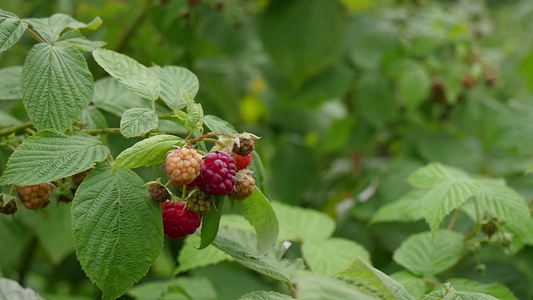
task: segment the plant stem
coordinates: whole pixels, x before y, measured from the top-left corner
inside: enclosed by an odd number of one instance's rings
[[[120,128],[104,128],[102,129],[85,129],[81,131],[92,135],[99,134],[119,134],[121,133]]]
[[[477,200],[474,196],[473,200],[476,212],[476,224],[474,229],[463,238],[463,241],[465,241],[476,235],[479,231],[481,227],[481,223],[480,216],[479,206],[477,202]]]
[[[27,128],[28,128],[32,126],[32,122],[27,122],[25,123],[24,123],[10,127],[0,130],[0,136],[8,135],[14,133],[21,131],[23,131]]]
[[[203,141],[213,142],[213,143],[217,144],[223,148],[226,148],[227,145],[218,140],[209,138],[204,138]]]
[[[188,143],[195,143],[204,140],[211,140],[212,142],[212,139],[207,139],[208,137],[217,136],[223,136],[234,137],[234,135],[225,133],[210,132],[197,138],[190,140],[188,140]]]
[[[170,111],[169,113],[163,114],[158,116],[158,119],[164,119],[173,117],[173,115]]]
[[[447,231],[451,231],[453,228],[458,218],[459,214],[459,210],[456,210],[453,216],[448,225],[447,230]]]
[[[26,30],[28,33],[38,41],[41,43],[46,43],[46,41],[39,36],[36,32],[31,29],[32,28],[27,27]]]

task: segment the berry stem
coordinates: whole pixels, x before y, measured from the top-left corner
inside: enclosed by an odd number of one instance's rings
[[[186,194],[187,190],[187,184],[184,184],[182,188],[182,195],[181,200],[184,201],[185,201]]]
[[[0,136],[3,136],[22,131],[32,126],[32,122],[27,122],[25,123],[24,123],[10,127],[0,130]]]
[[[188,140],[188,143],[194,143],[205,140],[213,140],[211,139],[207,139],[207,138],[215,136],[221,136],[234,137],[234,135],[225,133],[210,132],[197,138],[190,140]],[[225,145],[224,146],[225,148]]]
[[[447,231],[451,231],[453,228],[458,218],[460,210],[456,210],[454,214],[447,227]]]
[[[218,140],[209,138],[204,138],[203,141],[213,142],[214,143],[220,146],[224,149],[227,145]]]
[[[120,128],[104,128],[100,129],[85,129],[81,131],[91,135],[102,134],[110,133],[115,134],[119,134],[121,133]]]

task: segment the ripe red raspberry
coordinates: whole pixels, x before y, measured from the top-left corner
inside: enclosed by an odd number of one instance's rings
[[[210,208],[212,203],[212,199],[201,191],[200,190],[196,190],[189,195],[186,200],[187,200],[187,209],[196,213],[200,215],[204,215],[208,212]]]
[[[11,215],[15,213],[18,209],[14,199],[11,200],[11,201],[4,205],[4,196],[0,196],[0,213],[8,215]],[[13,196],[8,196],[11,197]]]
[[[166,202],[162,204],[162,212],[164,232],[167,236],[173,239],[182,238],[189,234],[193,234],[200,225],[201,221],[200,216],[193,212],[185,208],[185,202]]]
[[[238,171],[241,170],[246,169],[250,164],[253,158],[253,153],[251,153],[245,156],[238,155],[234,155],[235,164]]]
[[[236,183],[234,191],[230,194],[231,197],[237,200],[243,200],[247,198],[252,194],[255,189],[255,180],[252,176],[251,174],[241,173],[242,175],[242,179],[239,173],[239,178]]]
[[[56,186],[50,183],[42,183],[37,185],[23,186],[18,186],[17,190],[20,200],[22,201],[26,208],[34,210],[40,209],[48,204],[51,194],[51,188]]]
[[[201,191],[208,195],[227,195],[231,193],[235,185],[236,176],[236,168],[234,159],[228,153],[221,151],[216,151],[208,154],[204,160],[204,163],[201,169],[200,175],[194,180]]]
[[[92,169],[88,169],[88,170],[83,171],[74,175],[72,175],[72,179],[75,185],[78,186],[80,185],[83,180],[84,180],[91,170]]]
[[[233,152],[237,155],[243,156],[247,156],[248,154],[252,153],[255,148],[255,140],[252,138],[240,138],[235,141],[235,142],[233,146]]]
[[[152,200],[159,203],[162,203],[169,199],[171,199],[171,195],[167,188],[159,183],[157,182],[153,182],[149,184],[149,188],[148,189],[150,193],[151,197]]]
[[[181,186],[189,184],[198,176],[203,163],[201,155],[196,150],[189,148],[177,148],[174,150],[169,152],[166,157],[165,164],[168,180],[169,178],[174,186]]]

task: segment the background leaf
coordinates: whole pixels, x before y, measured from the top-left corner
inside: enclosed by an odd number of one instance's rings
[[[299,299],[319,300],[326,299],[349,299],[372,300],[383,299],[381,298],[372,296],[362,292],[356,286],[334,278],[330,278],[309,272],[304,271],[298,273],[296,278],[298,295]]]
[[[18,300],[41,300],[45,299],[40,296],[34,291],[28,288],[24,288],[17,282],[13,280],[5,278],[0,278],[0,299],[5,300],[17,299]]]
[[[137,281],[141,279],[147,273],[150,266],[156,259],[161,251],[163,244],[163,231],[160,205],[150,200],[150,196],[142,180],[133,171],[120,169],[111,174],[111,166],[99,166],[91,171],[87,177],[78,188],[72,206],[72,224],[78,260],[79,260],[88,277],[103,290],[103,299],[114,299],[123,294]]]
[[[180,89],[187,90],[193,99],[195,97],[199,89],[199,83],[196,75],[186,68],[175,66],[166,66],[162,67],[156,66],[151,68],[160,80],[161,84],[161,92],[160,97],[170,108],[181,109],[185,107],[185,103],[183,102]]]
[[[401,244],[401,245],[394,253],[393,257],[395,262],[417,275],[426,277],[440,273],[454,265],[461,257],[461,253],[463,246],[463,236],[457,232],[440,230],[434,233],[430,232],[419,233],[411,236]]]
[[[375,213],[370,222],[371,224],[381,222],[399,221],[404,222],[410,222],[419,220],[423,218],[422,200],[427,192],[426,190],[413,190],[396,201],[388,204],[382,207]]]
[[[96,107],[116,115],[120,117],[127,110],[133,108],[146,108],[151,109],[151,103],[142,99],[141,97],[131,92],[112,77],[106,77],[96,81],[95,83],[93,100],[92,100]]]
[[[68,135],[49,131],[41,131],[25,140],[12,154],[8,162],[6,171],[0,179],[0,184],[7,184],[30,185],[52,181],[70,176],[93,167],[95,163],[103,161],[109,154],[109,149],[96,139],[90,136],[80,132],[73,132]]]
[[[11,67],[8,67],[0,69],[0,100],[13,100],[22,98],[21,86],[22,66],[15,66]]]
[[[27,27],[27,24],[22,22],[21,21],[18,16],[10,12],[0,9],[0,53],[4,52],[15,44],[21,37],[24,33]]]
[[[178,260],[179,265],[175,272],[177,274],[198,268],[228,260],[232,262],[233,258],[214,246],[210,245],[202,249],[197,249],[196,247],[200,241],[200,237],[197,235],[190,235],[185,240],[184,244],[179,253]]]
[[[146,99],[154,101],[157,100],[161,91],[161,86],[158,78],[150,69],[142,65],[132,58],[114,51],[101,48],[93,51],[93,56],[98,64],[108,72],[112,76],[132,92]]]
[[[494,297],[500,300],[518,300],[508,288],[501,284],[494,283],[490,284],[477,282],[471,280],[458,278],[453,278],[449,280],[449,281],[456,290],[463,291],[474,292],[486,294]]]
[[[108,127],[108,123],[106,118],[102,112],[98,109],[93,106],[89,106],[83,110],[81,114],[79,119],[80,123],[84,124],[84,128],[87,129],[93,129],[106,128]]]
[[[98,16],[92,21],[88,24],[81,22],[76,20],[70,16],[62,13],[57,13],[48,18],[27,18],[22,21],[26,22],[31,24],[35,31],[37,31],[40,35],[46,42],[51,43],[57,41],[62,31],[67,28],[75,29],[86,28],[94,30],[98,28],[102,21]]]
[[[414,109],[418,107],[428,96],[430,91],[431,85],[431,81],[427,72],[424,68],[418,65],[412,65],[407,68],[402,72],[398,81],[398,94],[404,105],[409,109]]]
[[[183,139],[179,137],[171,135],[156,135],[138,142],[131,147],[126,149],[119,154],[116,159],[113,167],[114,169],[127,168],[131,169],[141,167],[146,167],[158,164],[164,161],[167,152],[175,148],[171,146],[183,146],[185,143]]]
[[[121,133],[124,137],[129,138],[143,135],[154,129],[158,127],[158,118],[156,113],[152,110],[144,108],[131,108],[133,109],[126,110],[122,116],[120,124]]]
[[[228,122],[216,116],[212,115],[205,115],[203,121],[203,122],[211,131],[216,132],[223,133],[236,134],[238,133],[232,125]]]
[[[295,299],[293,297],[275,292],[269,291],[253,291],[255,292],[248,293],[242,296],[239,300],[286,300]]]

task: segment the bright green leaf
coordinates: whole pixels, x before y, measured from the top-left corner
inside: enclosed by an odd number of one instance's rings
[[[405,70],[400,76],[397,83],[398,87],[398,94],[404,105],[409,109],[415,109],[429,96],[431,85],[431,80],[425,69],[420,66],[414,65]]]
[[[440,273],[453,266],[461,257],[461,253],[463,246],[463,236],[457,232],[442,230],[434,232],[425,232],[412,235],[406,240],[402,244],[395,252],[393,258],[397,263],[417,275],[426,277]]]
[[[51,43],[57,41],[62,31],[67,28],[76,29],[80,29],[85,28],[93,30],[97,29],[102,22],[102,21],[98,16],[94,20],[87,24],[76,20],[70,16],[65,14],[57,13],[48,18],[31,18],[23,19],[23,21],[30,24],[33,28],[46,42]]]
[[[312,209],[308,209],[295,206],[291,206],[277,201],[272,203],[275,212],[279,222],[280,232],[279,231],[278,241],[284,241],[288,240],[292,241],[301,242],[317,240],[323,240],[331,236],[335,228],[335,221],[326,214]]]
[[[131,169],[134,168],[151,166],[163,162],[168,151],[172,150],[174,145],[179,146],[183,146],[185,143],[183,139],[179,137],[171,135],[156,135],[138,142],[131,147],[126,149],[119,154],[116,159],[113,167],[114,169],[127,168]]]
[[[401,222],[410,222],[419,220],[423,218],[422,201],[428,190],[413,190],[398,200],[383,206],[375,213],[370,222],[370,224],[382,222],[400,221]]]
[[[45,300],[41,296],[31,289],[27,288],[23,288],[19,283],[13,280],[5,278],[0,278],[0,300]]]
[[[90,172],[87,177],[78,188],[72,206],[72,225],[78,260],[89,278],[103,291],[103,299],[114,299],[124,294],[133,284],[144,276],[161,251],[163,244],[163,231],[160,205],[150,200],[150,196],[144,185],[143,180],[131,170],[118,170],[111,174],[111,166],[99,166]]]
[[[180,251],[178,258],[179,265],[175,273],[177,274],[198,268],[204,267],[212,264],[216,264],[220,262],[228,260],[233,261],[232,257],[222,251],[214,246],[210,245],[203,249],[197,249],[196,247],[200,241],[200,237],[197,235],[191,235],[186,238],[183,246]]]
[[[413,187],[420,188],[429,188],[446,181],[451,181],[457,179],[466,179],[470,178],[467,173],[459,169],[447,166],[444,166],[439,163],[431,163],[419,169],[409,176],[407,180]]]
[[[13,100],[22,98],[21,86],[22,66],[13,66],[11,67],[7,67],[0,70],[0,100]]]
[[[61,132],[65,131],[87,106],[93,97],[94,85],[93,79],[84,58],[77,49],[70,47],[63,47],[42,43],[34,45],[27,57],[22,73],[22,94],[24,101],[24,105],[37,130],[54,129]]]
[[[72,46],[80,50],[85,51],[93,51],[97,49],[102,47],[108,43],[100,41],[93,41],[86,38],[77,30],[72,30],[67,32],[61,36],[59,40],[54,45],[65,45]]]
[[[246,219],[254,228],[256,232],[258,244],[257,245],[257,252],[256,256],[259,257],[265,256],[274,246],[279,233],[279,224],[275,213],[270,203],[257,187],[251,196],[242,201],[236,201],[235,205]]]
[[[337,299],[377,300],[382,298],[370,295],[364,293],[356,286],[335,278],[331,278],[316,274],[307,271],[303,271],[298,273],[296,277],[298,296],[299,299],[312,300]]]
[[[27,27],[27,24],[22,22],[21,21],[18,16],[10,12],[0,9],[0,53],[4,52],[15,44],[21,37],[24,33]]]
[[[316,273],[330,277],[343,270],[347,267],[356,256],[360,256],[364,261],[370,261],[370,255],[364,247],[353,241],[342,238],[331,238],[324,240],[313,240],[304,242],[301,249],[303,257],[311,270]]]
[[[141,136],[154,129],[158,127],[158,118],[156,113],[152,110],[144,108],[134,108],[127,110],[123,113],[120,124],[121,133],[124,137],[129,138],[134,137]]]
[[[509,289],[503,285],[498,283],[482,283],[466,279],[454,278],[449,280],[449,281],[456,290],[463,291],[474,292],[486,294],[494,297],[500,300],[518,300]]]
[[[211,131],[221,133],[236,134],[238,133],[232,125],[228,122],[219,118],[219,117],[212,115],[205,115],[203,121],[204,125],[208,127]]]
[[[52,181],[70,176],[93,167],[95,163],[103,161],[109,154],[109,149],[96,139],[90,136],[80,132],[73,132],[69,135],[48,131],[41,131],[25,140],[13,153],[8,162],[6,171],[0,179],[0,184],[8,184],[31,185],[45,182]]]
[[[285,300],[296,299],[292,297],[285,294],[281,294],[276,292],[268,291],[254,291],[252,292],[244,295],[238,300]]]
[[[495,297],[488,295],[480,293],[468,292],[458,292],[451,284],[447,283],[443,289],[427,294],[422,300],[454,300],[458,299],[465,300],[498,300]]]
[[[423,278],[416,276],[410,272],[404,270],[391,274],[390,277],[403,285],[408,292],[413,295],[416,299],[420,299],[424,296],[426,289],[426,284]]]
[[[180,90],[181,89],[188,91],[193,99],[195,97],[199,89],[199,83],[196,75],[187,69],[182,67],[174,66],[167,66],[161,67],[157,66],[150,68],[155,72],[161,83],[161,92],[160,97],[170,108],[181,109],[185,107],[185,103],[183,102]]]
[[[152,70],[142,65],[132,58],[114,51],[101,48],[93,51],[93,56],[98,64],[108,72],[112,76],[132,92],[146,99],[154,101],[158,99],[161,89],[160,81],[159,80]]]

